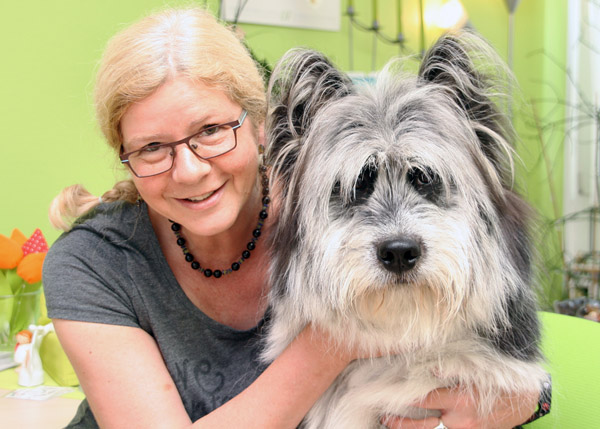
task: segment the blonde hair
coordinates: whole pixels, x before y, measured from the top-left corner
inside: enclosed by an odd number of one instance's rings
[[[117,154],[121,152],[122,140],[120,122],[128,107],[133,103],[149,96],[171,77],[182,76],[221,90],[233,101],[248,111],[248,115],[255,126],[263,124],[266,113],[265,87],[262,74],[241,39],[235,32],[221,23],[205,8],[182,8],[165,10],[142,19],[115,35],[108,43],[98,71],[95,89],[95,104],[97,121],[107,142]],[[83,186],[75,185],[65,189],[53,201],[50,211],[50,221],[55,228],[69,230],[73,221],[99,204],[100,199],[87,192]],[[118,200],[133,202],[139,198],[132,180],[117,182],[113,189],[102,195],[101,200],[108,202]]]

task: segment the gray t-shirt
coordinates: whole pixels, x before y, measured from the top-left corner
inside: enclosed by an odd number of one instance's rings
[[[147,207],[144,203],[137,205],[119,202],[101,205],[83,219],[69,232],[62,235],[52,246],[44,262],[43,279],[49,317],[63,319],[138,327],[149,333],[157,343],[190,418],[195,421],[235,396],[248,386],[264,369],[258,358],[264,319],[256,328],[246,331],[239,331],[214,321],[194,306],[181,289],[163,255],[148,216]],[[84,400],[70,427],[97,427],[88,405]],[[115,356],[116,365],[120,357]]]

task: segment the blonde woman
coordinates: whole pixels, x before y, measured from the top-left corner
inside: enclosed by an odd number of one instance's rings
[[[266,110],[263,79],[241,40],[204,10],[191,8],[166,11],[147,17],[115,36],[108,45],[96,80],[96,115],[105,138],[131,173],[131,180],[119,183],[99,199],[78,186],[68,188],[54,201],[50,216],[56,225],[68,231],[52,246],[44,265],[44,282],[49,313],[61,342],[74,367],[86,396],[69,427],[194,427],[295,428],[313,403],[350,361],[358,357],[349,352],[331,353],[326,338],[307,327],[279,358],[266,368],[258,359],[261,333],[268,321],[266,276],[269,263],[264,241],[273,218],[267,177],[259,151],[264,142],[263,124]],[[474,427],[476,408],[451,391],[436,391],[425,406],[449,408],[444,421],[452,428],[466,421]],[[511,408],[511,397],[499,406],[495,427],[508,428],[528,418],[537,398],[516,398],[526,406]],[[386,420],[390,427],[433,428],[438,419],[411,421],[391,417]]]

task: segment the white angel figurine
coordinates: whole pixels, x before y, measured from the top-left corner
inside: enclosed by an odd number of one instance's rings
[[[47,333],[54,330],[52,322],[46,325],[30,325],[28,329],[30,335],[24,334],[28,331],[22,331],[17,335],[18,343],[14,356],[15,362],[21,364],[18,370],[19,375],[18,384],[25,387],[37,386],[44,383],[44,373],[39,353],[39,349],[43,338]]]

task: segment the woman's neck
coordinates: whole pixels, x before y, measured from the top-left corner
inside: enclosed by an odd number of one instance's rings
[[[171,222],[149,208],[150,218],[165,257],[178,283],[191,302],[208,316],[222,324],[241,330],[252,328],[262,317],[266,308],[266,295],[268,291],[267,273],[268,267],[267,235],[269,228],[269,217],[265,222],[260,239],[250,259],[244,262],[238,271],[218,278],[207,278],[201,271],[191,269],[190,263],[185,260],[182,250],[176,243],[176,238],[171,229]],[[256,226],[259,211],[262,206],[257,206],[240,213],[240,220],[225,233],[204,237],[187,236],[185,227],[182,234],[187,241],[193,240],[190,249],[201,264],[213,270],[218,269],[222,270],[231,266],[232,262],[238,259],[252,235],[252,231]]]

